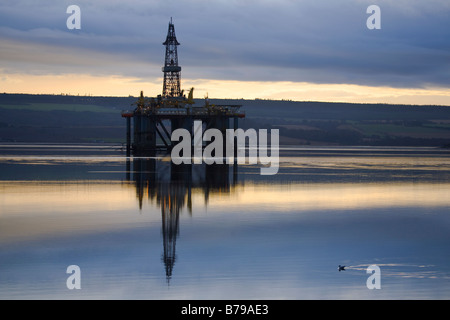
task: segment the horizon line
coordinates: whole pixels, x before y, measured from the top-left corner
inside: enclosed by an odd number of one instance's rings
[[[377,102],[358,102],[336,101],[303,100],[283,99],[261,98],[214,98],[208,97],[209,100],[227,100],[260,101],[285,102],[296,103],[317,103],[340,104],[363,105],[380,105],[403,106],[414,106],[423,107],[427,106],[440,107],[450,107],[450,105],[438,104],[417,104],[399,103]],[[0,92],[0,95],[10,95],[51,96],[74,97],[80,97],[103,98],[139,98],[139,96],[127,95],[118,96],[106,95],[101,95],[83,94],[85,95],[66,93],[31,93],[9,92]],[[146,98],[153,98],[157,97],[143,95]],[[194,100],[203,100],[206,98],[194,98]]]

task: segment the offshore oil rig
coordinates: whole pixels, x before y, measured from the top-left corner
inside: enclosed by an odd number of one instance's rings
[[[180,83],[181,68],[178,64],[177,46],[181,44],[176,39],[174,24],[170,19],[166,40],[162,43],[165,47],[165,61],[162,70],[164,77],[162,94],[155,98],[145,99],[142,90],[139,98],[135,104],[136,108],[131,111],[122,111],[122,117],[126,119],[126,150],[127,156],[146,156],[153,155],[159,150],[171,150],[175,144],[171,141],[171,133],[178,128],[187,129],[193,137],[193,124],[195,120],[201,120],[206,129],[215,128],[220,130],[225,138],[226,129],[238,129],[238,119],[245,117],[245,113],[240,111],[241,105],[220,105],[210,104],[206,96],[203,106],[195,106],[193,95],[194,88],[190,89],[187,99],[182,89]],[[132,135],[131,120],[133,118],[133,137]]]

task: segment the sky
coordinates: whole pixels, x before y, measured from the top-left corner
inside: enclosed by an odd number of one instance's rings
[[[178,41],[182,44],[178,48],[182,90],[186,91],[194,86],[194,97],[263,99],[373,103],[439,104],[450,105],[450,4],[447,0],[378,0],[275,0],[187,0],[173,1],[133,0],[129,1],[107,0],[86,1],[82,0],[3,0],[0,4],[0,92],[120,96],[138,96],[142,89],[147,97],[161,94],[165,47],[161,44],[165,40],[169,22],[172,17]],[[66,12],[70,4],[80,7],[80,29],[68,29],[67,22],[72,14]],[[372,4],[380,8],[380,29],[368,29],[366,22],[373,14],[366,9]]]

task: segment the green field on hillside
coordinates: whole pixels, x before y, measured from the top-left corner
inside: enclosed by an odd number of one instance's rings
[[[414,137],[433,138],[437,138],[442,137],[446,135],[450,137],[450,125],[430,126],[420,125],[410,126],[390,124],[361,124],[352,125],[361,132],[368,136],[374,135],[378,135],[382,137],[389,136],[407,136]]]
[[[44,111],[60,111],[83,112],[89,112],[112,113],[118,113],[119,111],[109,107],[95,105],[73,104],[46,103],[29,103],[25,104],[0,104],[0,108],[6,109],[19,110]]]

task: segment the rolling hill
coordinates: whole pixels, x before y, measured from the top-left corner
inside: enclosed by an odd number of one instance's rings
[[[445,146],[450,144],[450,106],[430,106],[306,102],[265,100],[245,100],[209,99],[212,104],[240,104],[247,117],[239,122],[242,128],[276,128],[280,130],[280,143],[302,145],[362,145],[411,146]],[[125,140],[125,121],[120,115],[122,110],[130,109],[138,97],[106,97],[51,95],[9,94],[0,94],[0,142],[51,142],[80,143],[101,142],[122,144]],[[198,104],[203,102],[196,99]]]

